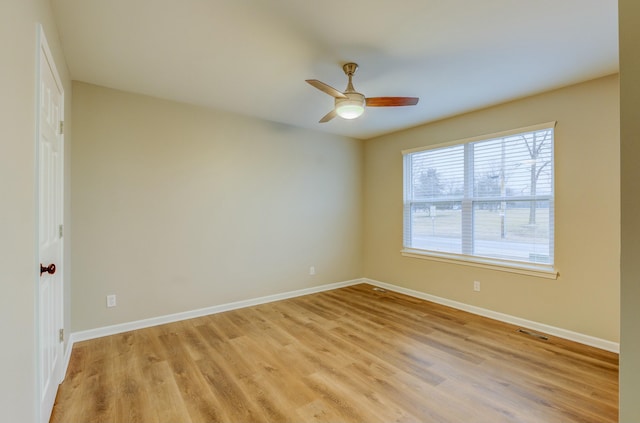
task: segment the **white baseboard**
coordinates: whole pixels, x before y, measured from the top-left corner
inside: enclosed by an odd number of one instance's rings
[[[525,328],[555,336],[608,351],[618,353],[620,348],[619,343],[606,340],[564,329],[529,320],[479,307],[443,298],[417,291],[370,279],[363,278],[362,282],[407,295],[468,312]]]
[[[515,325],[609,351],[619,353],[619,343],[614,342],[567,330],[478,307],[390,284],[366,278],[334,283],[246,300],[152,318],[72,333],[66,347],[64,359],[64,375],[68,367],[74,343],[125,332],[189,319],[252,306],[307,295],[362,283],[366,283],[389,290],[475,314]]]

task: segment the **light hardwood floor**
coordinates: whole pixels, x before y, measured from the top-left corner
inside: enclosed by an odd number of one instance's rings
[[[59,423],[114,422],[120,423],[183,422],[533,422],[616,422],[618,417],[618,355],[553,337],[546,341],[517,332],[517,327],[396,293],[375,291],[371,285],[364,284],[77,343],[74,347],[66,379],[60,387],[50,422]]]

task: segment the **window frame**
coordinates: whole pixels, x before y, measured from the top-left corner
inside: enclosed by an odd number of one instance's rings
[[[552,219],[549,223],[553,229],[552,238],[549,242],[550,254],[553,258],[552,263],[546,264],[508,259],[492,258],[474,255],[468,251],[461,254],[450,252],[437,251],[417,248],[405,245],[407,240],[412,234],[411,205],[421,202],[413,199],[411,190],[413,187],[412,170],[408,164],[407,156],[425,151],[462,145],[464,150],[464,166],[465,192],[457,198],[451,197],[425,200],[424,203],[451,202],[461,202],[461,214],[465,213],[473,216],[473,202],[494,201],[530,201],[534,198],[541,201],[549,201],[551,216],[555,219],[554,201],[555,187],[555,151],[552,150],[553,158],[551,181],[552,185],[550,194],[532,196],[528,195],[503,197],[478,197],[473,194],[473,185],[468,178],[473,178],[473,165],[466,165],[469,160],[473,163],[473,143],[481,141],[488,141],[520,134],[550,129],[554,130],[554,138],[552,148],[555,143],[555,131],[556,121],[552,121],[535,125],[458,140],[410,149],[402,151],[403,161],[403,237],[401,254],[406,257],[425,259],[449,263],[466,265],[557,280],[558,274],[555,265],[555,223]],[[460,242],[469,244],[470,240],[464,238],[473,235],[473,218],[460,222],[467,227],[461,229]]]

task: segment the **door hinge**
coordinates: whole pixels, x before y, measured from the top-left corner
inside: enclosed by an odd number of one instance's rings
[[[63,236],[64,226],[65,225],[61,224],[59,226],[59,238],[62,238]]]
[[[64,121],[59,121],[59,134],[62,135],[64,134]]]
[[[59,342],[64,342],[64,329],[59,329]]]

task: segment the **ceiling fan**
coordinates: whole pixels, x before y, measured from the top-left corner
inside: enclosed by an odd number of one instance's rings
[[[321,118],[319,123],[325,123],[337,116],[347,119],[354,119],[360,116],[364,111],[365,106],[370,107],[386,107],[407,106],[416,105],[420,99],[416,97],[365,97],[362,93],[356,92],[352,84],[352,78],[359,66],[355,63],[348,63],[342,66],[344,72],[348,77],[348,85],[343,93],[334,88],[318,80],[312,79],[306,80],[306,82],[318,89],[334,97],[335,101],[335,108]]]

